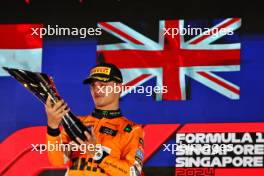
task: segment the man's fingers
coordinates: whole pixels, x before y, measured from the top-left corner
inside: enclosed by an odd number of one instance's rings
[[[57,114],[62,112],[66,110],[67,108],[67,104],[65,102],[62,106],[61,104],[61,108],[60,106],[56,111],[55,109],[55,113],[57,113]]]
[[[92,140],[96,141],[96,136],[94,131],[94,127],[92,127],[91,130],[91,134]]]
[[[69,144],[72,146],[79,146],[75,141],[71,141]]]
[[[91,131],[92,136],[95,136],[94,129],[92,126]]]
[[[47,108],[51,108],[52,106],[51,100],[51,96],[49,94],[46,101],[46,106]]]
[[[70,112],[70,108],[68,106],[67,109],[65,111],[66,113]]]
[[[88,141],[92,140],[91,139],[91,136],[86,130],[84,133]]]
[[[81,138],[76,137],[76,141],[80,144],[85,144],[85,142],[80,139]]]
[[[61,112],[58,112],[58,116],[61,117],[65,116],[70,110],[68,107],[66,110],[62,109]]]
[[[58,101],[53,107],[54,111],[57,111],[60,107],[64,105],[64,101],[62,100]]]

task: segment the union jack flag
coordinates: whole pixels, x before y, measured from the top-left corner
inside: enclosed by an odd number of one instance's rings
[[[161,87],[166,86],[168,91],[167,93],[160,93],[156,95],[156,100],[186,100],[189,92],[185,90],[187,77],[191,78],[226,97],[230,99],[239,99],[240,95],[240,87],[215,74],[215,72],[232,72],[240,70],[240,43],[215,43],[227,34],[220,31],[223,30],[232,32],[238,29],[241,25],[241,18],[229,18],[221,21],[199,34],[188,39],[179,33],[175,35],[163,32],[167,29],[178,29],[178,31],[183,31],[185,26],[185,20],[163,20],[159,21],[158,37],[158,41],[153,40],[141,31],[136,30],[129,26],[121,22],[101,22],[97,24],[105,32],[119,39],[122,42],[102,44],[97,45],[97,53],[102,56],[106,62],[114,63],[120,68],[124,78],[124,85],[129,85],[132,89],[142,84],[155,77],[157,86]],[[128,89],[121,94],[124,96],[131,90]]]

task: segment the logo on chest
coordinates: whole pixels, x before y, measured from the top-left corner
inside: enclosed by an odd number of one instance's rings
[[[116,136],[116,135],[118,131],[116,130],[114,130],[110,128],[105,126],[101,126],[99,130],[100,133],[107,134],[112,136]]]

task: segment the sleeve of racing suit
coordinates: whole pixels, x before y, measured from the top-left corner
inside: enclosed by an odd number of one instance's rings
[[[99,165],[102,169],[104,169],[107,174],[115,176],[117,175],[120,176],[138,176],[141,174],[143,159],[143,130],[140,126],[136,125],[138,126],[134,126],[132,130],[129,134],[128,141],[128,143],[121,152],[123,156],[126,156],[122,159],[116,158],[112,156],[111,157],[111,153],[103,159]]]
[[[57,167],[66,165],[65,164],[65,152],[63,151],[65,148],[66,147],[62,147],[61,144],[69,143],[69,138],[64,129],[59,129],[61,128],[55,129],[53,129],[49,127],[47,127],[47,136],[46,134],[47,144],[48,158],[50,162],[53,166],[57,166]]]

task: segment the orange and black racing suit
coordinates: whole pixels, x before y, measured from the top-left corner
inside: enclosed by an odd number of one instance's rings
[[[143,158],[143,131],[142,127],[130,121],[123,116],[119,110],[111,111],[107,111],[95,109],[92,114],[84,117],[80,117],[80,119],[85,126],[93,126],[94,131],[97,143],[101,145],[103,149],[103,157],[99,160],[95,161],[89,154],[78,151],[71,152],[67,158],[64,151],[58,150],[48,151],[48,157],[52,165],[57,166],[63,166],[66,162],[68,166],[67,175],[70,176],[137,176],[141,175]],[[63,129],[52,129],[48,127],[47,139],[47,143],[56,145],[61,144],[68,144],[70,141],[69,137]]]

